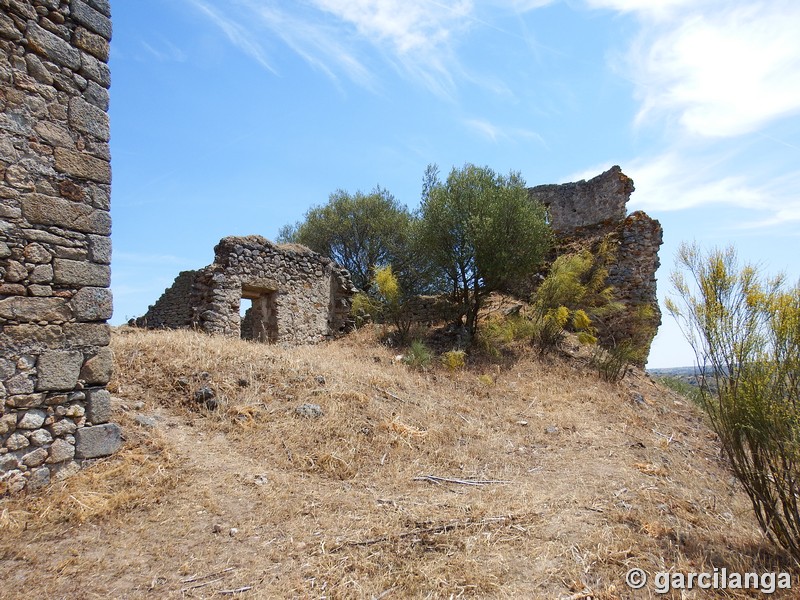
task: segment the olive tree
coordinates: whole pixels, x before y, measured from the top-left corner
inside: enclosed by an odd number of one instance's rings
[[[407,208],[399,203],[388,191],[378,186],[368,194],[358,191],[353,194],[343,190],[338,190],[330,195],[328,203],[322,206],[316,206],[307,211],[302,222],[281,228],[278,241],[300,243],[321,254],[328,256],[347,269],[351,274],[354,285],[361,289],[369,289],[376,269],[396,261],[395,257],[404,251],[409,233],[411,216]]]
[[[442,286],[452,290],[461,306],[466,319],[466,330],[471,337],[477,329],[477,316],[483,300],[492,291],[507,288],[510,284],[534,273],[550,247],[552,236],[548,225],[544,206],[530,198],[524,181],[518,173],[498,174],[489,168],[467,164],[460,168],[453,168],[445,181],[440,180],[435,165],[427,168],[423,184],[423,194],[416,231],[418,247],[433,268],[436,278]]]

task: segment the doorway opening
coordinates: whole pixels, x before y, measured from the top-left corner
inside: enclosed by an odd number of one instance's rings
[[[277,290],[245,285],[242,289],[242,300],[250,300],[251,306],[246,311],[241,321],[241,338],[268,343],[277,342],[278,333]]]

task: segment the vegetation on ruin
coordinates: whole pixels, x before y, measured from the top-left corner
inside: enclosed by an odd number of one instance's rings
[[[782,276],[766,278],[751,264],[740,265],[733,247],[704,252],[696,245],[684,244],[679,250],[676,269],[671,278],[676,295],[666,304],[695,351],[700,383],[699,389],[700,401],[719,439],[733,471],[751,500],[758,522],[768,536],[800,560],[800,395],[800,283],[789,287]]]
[[[472,338],[478,326],[477,315],[483,301],[492,291],[506,289],[536,272],[553,242],[544,206],[530,198],[524,181],[518,173],[498,174],[489,168],[467,164],[460,169],[454,168],[443,182],[433,164],[427,168],[423,181],[422,202],[419,210],[413,215],[387,191],[378,187],[369,196],[358,192],[353,195],[341,190],[331,195],[327,205],[311,208],[300,223],[282,228],[278,241],[301,243],[332,258],[350,270],[354,284],[367,294],[356,300],[356,313],[379,307],[384,313],[389,312],[404,339],[409,327],[398,323],[396,317],[405,311],[403,306],[412,295],[429,292],[448,292],[462,308],[467,334]],[[376,275],[389,266],[401,293],[389,300],[376,286]]]
[[[351,312],[356,320],[357,327],[370,319],[390,323],[394,326],[398,343],[406,343],[413,321],[408,308],[408,302],[410,295],[404,291],[390,264],[377,269],[367,292],[362,291],[354,295]]]
[[[428,167],[424,181],[419,233],[420,246],[435,269],[435,275],[445,289],[451,289],[462,307],[467,335],[474,336],[478,326],[478,312],[484,299],[493,291],[507,288],[514,282],[520,281],[535,273],[549,249],[552,241],[544,206],[529,197],[524,181],[518,173],[498,174],[489,168],[467,164],[460,168],[453,168],[445,181],[440,180],[436,167]]]

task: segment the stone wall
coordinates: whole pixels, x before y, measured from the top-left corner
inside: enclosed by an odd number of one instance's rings
[[[226,237],[215,247],[215,261],[201,270],[181,273],[173,284],[136,324],[141,326],[174,328],[193,327],[209,333],[249,338],[267,342],[312,343],[333,337],[350,327],[350,298],[354,292],[349,273],[331,260],[301,246],[293,245],[278,246],[260,236]],[[251,300],[253,304],[242,323],[240,305],[243,298]]]
[[[528,188],[529,194],[547,207],[552,228],[560,235],[569,235],[582,228],[600,225],[614,225],[623,221],[627,215],[626,204],[634,190],[633,181],[622,172],[620,166],[616,166],[590,180],[561,184],[549,184]]]
[[[614,287],[625,309],[600,324],[599,337],[602,343],[611,344],[627,339],[635,340],[644,347],[646,355],[662,319],[656,293],[657,282],[655,274],[660,264],[658,254],[662,241],[662,229],[659,223],[643,212],[637,212],[627,215],[626,205],[635,188],[632,179],[626,176],[617,165],[609,170],[588,181],[532,187],[528,189],[530,195],[548,207],[551,225],[556,233],[556,254],[565,253],[593,248],[604,239],[610,241],[615,251],[615,259],[609,270],[608,283]]]
[[[193,315],[190,299],[194,282],[198,274],[198,271],[182,271],[176,278],[171,286],[166,290],[155,304],[150,306],[146,317],[136,320],[136,325],[151,328],[183,328],[191,326]]]
[[[111,251],[109,122],[108,113],[110,76],[107,65],[111,28],[109,0],[0,0],[0,259],[0,494],[38,488],[79,470],[81,461],[112,453],[121,443],[119,428],[110,420],[110,395],[104,388],[111,375],[110,333],[106,320],[112,315],[112,300],[109,288]]]

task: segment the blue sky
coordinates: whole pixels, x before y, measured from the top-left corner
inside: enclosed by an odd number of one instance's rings
[[[662,222],[665,233],[658,276],[660,297],[669,292],[668,276],[680,241],[696,241],[707,247],[734,244],[742,258],[797,279],[800,271],[800,3],[792,0],[177,0],[114,1],[111,109],[114,324],[143,314],[181,270],[201,267],[213,261],[213,246],[225,235],[260,234],[273,239],[282,225],[299,220],[310,206],[324,203],[335,189],[368,191],[379,183],[412,209],[418,204],[425,165],[436,162],[442,171],[470,162],[503,172],[518,170],[530,185],[587,179],[618,163],[637,188],[627,208],[644,210]],[[693,357],[667,314],[651,354],[650,367],[689,365]]]

